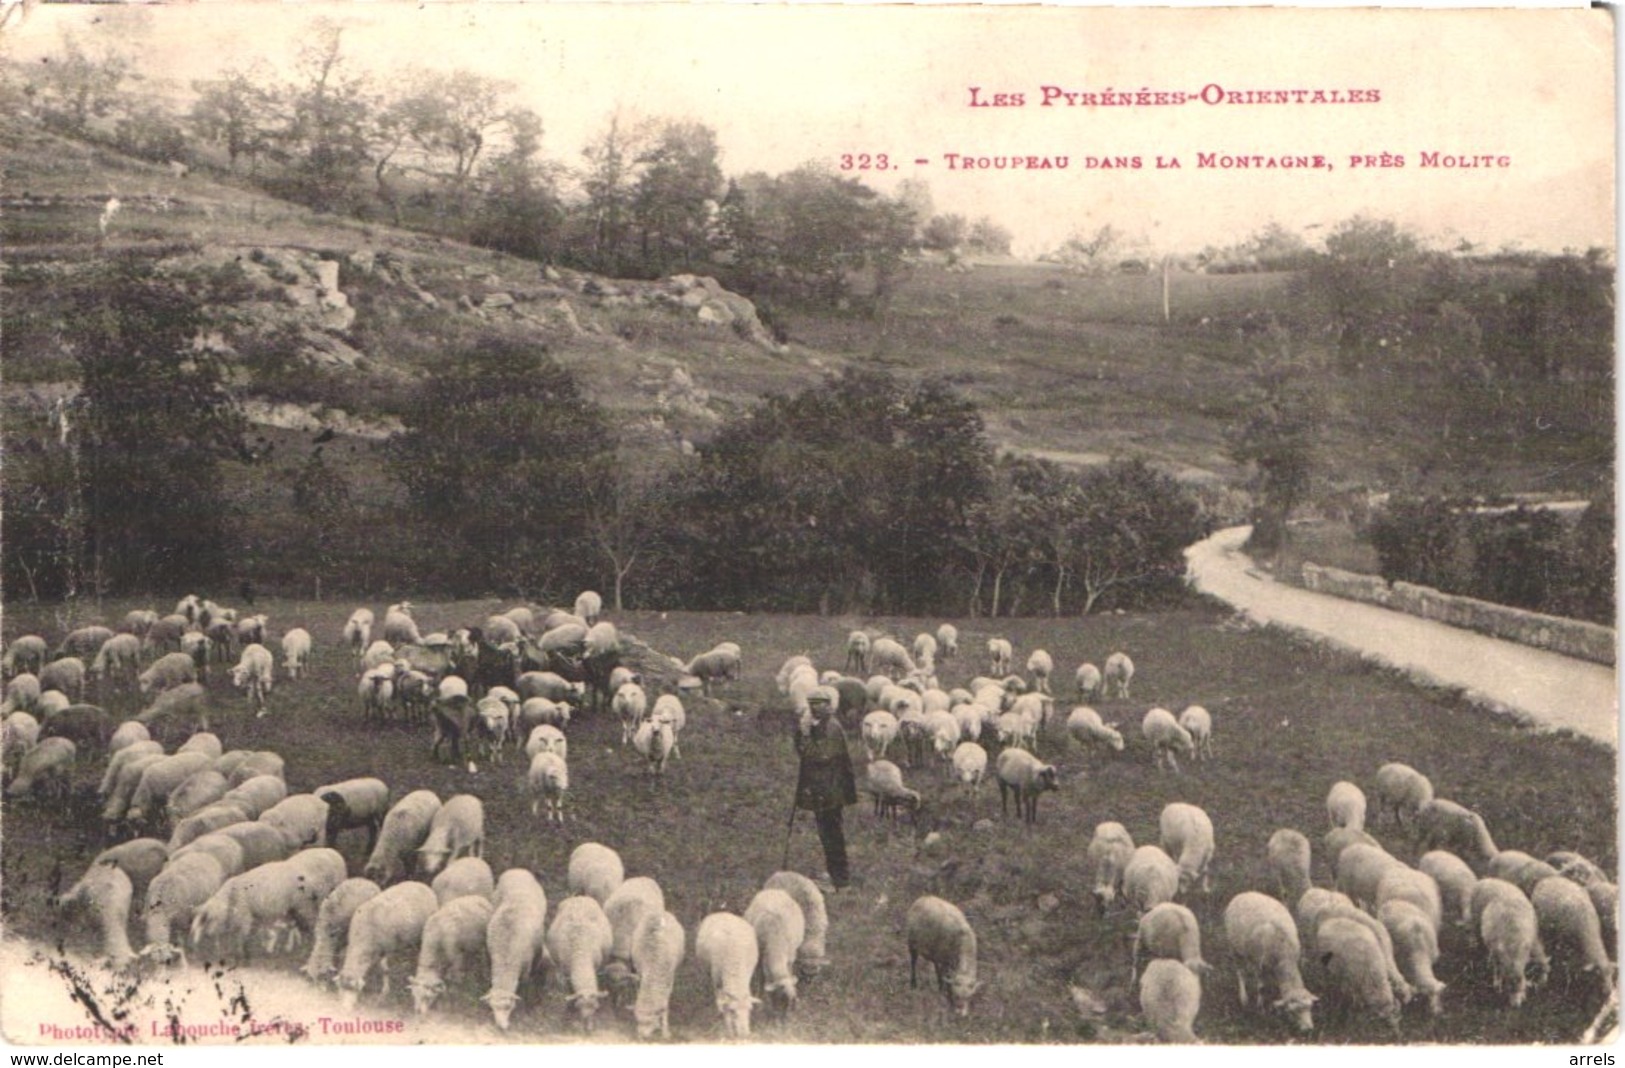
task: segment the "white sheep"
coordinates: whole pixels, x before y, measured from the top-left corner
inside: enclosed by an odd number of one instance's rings
[[[395,681],[398,667],[391,661],[369,669],[362,674],[357,685],[357,693],[361,704],[363,719],[381,721],[387,719],[395,699]]]
[[[99,680],[110,678],[122,678],[126,686],[136,678],[140,669],[141,640],[134,634],[124,633],[114,635],[106,640],[98,650],[89,668],[90,677]]]
[[[324,898],[319,907],[314,927],[312,950],[300,971],[313,981],[324,982],[337,972],[339,956],[346,949],[351,921],[360,906],[380,893],[381,889],[375,882],[364,878],[351,878],[343,881]]]
[[[369,832],[366,850],[370,853],[376,844],[384,820],[390,808],[390,789],[381,779],[366,777],[345,780],[319,787],[312,793],[328,806],[324,840],[329,844],[336,842],[338,835],[345,830],[363,828]]]
[[[1244,1009],[1255,999],[1261,1007],[1264,1003],[1263,987],[1267,981],[1274,989],[1275,999],[1270,1006],[1289,1017],[1299,1032],[1308,1033],[1313,1029],[1312,1006],[1318,999],[1304,987],[1299,968],[1300,944],[1293,918],[1284,905],[1262,893],[1248,891],[1235,896],[1225,908],[1223,919],[1226,940],[1236,969],[1240,1003]]]
[[[1347,895],[1337,891],[1319,887],[1309,887],[1297,900],[1294,910],[1294,914],[1301,939],[1304,943],[1312,944],[1314,933],[1322,917],[1330,910],[1337,907],[1356,908]]]
[[[358,608],[350,616],[343,629],[342,637],[345,644],[351,651],[353,657],[359,662],[367,648],[371,643],[371,634],[374,621],[374,613],[368,608]]]
[[[1316,936],[1316,956],[1322,963],[1330,986],[1339,991],[1346,1002],[1356,1009],[1367,1012],[1387,1022],[1397,1035],[1401,1008],[1390,978],[1381,945],[1370,929],[1348,919],[1333,916],[1321,923]]]
[[[129,875],[116,864],[94,863],[77,884],[58,900],[59,905],[85,905],[95,916],[102,930],[103,956],[110,967],[121,970],[134,964],[136,956],[128,938],[128,926],[134,893],[133,883]]]
[[[146,726],[135,720],[126,720],[120,723],[109,738],[107,747],[109,758],[132,744],[152,740]]]
[[[952,773],[956,781],[965,787],[968,794],[974,797],[978,791],[987,769],[988,757],[986,750],[975,741],[962,741],[954,749],[951,756]]]
[[[143,898],[151,881],[170,859],[170,852],[166,844],[154,838],[137,838],[119,844],[102,851],[90,863],[80,881],[63,894],[61,898],[51,903],[60,906],[69,905],[82,891],[82,883],[96,876],[98,867],[117,867],[130,879],[134,898]]]
[[[247,751],[228,771],[225,755],[216,761],[216,769],[226,774],[231,785],[235,788],[258,776],[269,775],[285,779],[285,761],[279,754],[268,750],[261,751]]]
[[[754,928],[739,915],[719,911],[706,916],[697,930],[695,955],[700,968],[708,978],[725,1034],[729,1038],[749,1038],[751,1008],[760,1002],[751,993],[751,981],[759,962],[758,940]]]
[[[1342,827],[1337,827],[1327,832],[1322,839],[1322,851],[1335,878],[1342,852],[1353,845],[1360,844],[1381,848],[1380,842],[1366,831]]]
[[[387,888],[361,903],[354,912],[349,926],[343,964],[337,977],[341,1006],[347,1013],[356,1011],[362,991],[375,968],[383,968],[384,993],[388,992],[387,958],[397,959],[418,953],[427,921],[440,907],[434,892],[422,882],[406,881]]]
[[[550,748],[539,750],[532,755],[527,772],[526,786],[531,798],[530,808],[532,817],[539,817],[545,803],[547,821],[563,823],[565,797],[569,788],[569,772],[566,758],[558,752]],[[536,741],[535,734],[544,731],[558,731],[544,725],[533,731],[532,743]],[[562,733],[557,740],[562,744]]]
[[[1054,669],[1053,657],[1044,649],[1036,649],[1029,655],[1026,665],[1027,671],[1033,678],[1032,687],[1033,691],[1044,694],[1052,694],[1050,679]]]
[[[537,726],[548,726],[554,729],[559,729],[568,726],[571,716],[570,707],[566,704],[540,697],[532,697],[523,700],[518,714],[517,723],[519,733],[532,733]]]
[[[146,770],[158,762],[168,759],[157,742],[140,743],[123,751],[109,765],[108,776],[111,781],[104,779],[105,786],[102,819],[110,833],[117,829],[116,825],[126,819],[130,804]],[[29,753],[30,758],[37,748]],[[17,781],[14,776],[12,786]]]
[[[1330,788],[1326,800],[1326,808],[1329,824],[1332,828],[1345,827],[1355,830],[1364,830],[1367,804],[1364,792],[1356,784],[1340,780]]]
[[[1348,920],[1368,929],[1377,942],[1381,952],[1388,981],[1402,1003],[1408,1003],[1413,991],[1399,969],[1393,943],[1388,931],[1374,916],[1374,910],[1369,912],[1350,904],[1347,895],[1339,894],[1323,896],[1317,894],[1318,900],[1314,905],[1300,899],[1299,910],[1303,920],[1303,936],[1306,944],[1314,944],[1318,930],[1327,921],[1333,919]]]
[[[383,626],[383,640],[393,645],[408,644],[422,644],[422,637],[411,614],[413,607],[408,601],[388,607]]]
[[[210,898],[227,878],[218,860],[203,851],[172,858],[154,878],[148,887],[143,915],[146,944],[141,952],[142,957],[164,964],[172,960],[179,951],[173,937],[176,926],[186,929],[190,926],[193,912]]]
[[[1381,847],[1357,843],[1346,848],[1338,855],[1336,866],[1336,888],[1362,907],[1375,908],[1377,890],[1383,876],[1391,870],[1406,867],[1403,863]]]
[[[577,595],[574,604],[574,615],[583,620],[590,626],[597,622],[602,612],[602,598],[600,594],[591,590],[586,590]]]
[[[1560,874],[1554,867],[1522,851],[1502,850],[1494,856],[1487,867],[1486,874],[1491,877],[1501,878],[1516,885],[1527,895],[1531,895],[1535,884],[1542,880]]]
[[[897,717],[887,710],[876,710],[865,715],[860,728],[867,758],[872,761],[884,757],[888,748],[898,735],[900,727]]]
[[[639,722],[632,739],[634,748],[645,762],[646,770],[651,774],[663,774],[666,763],[675,745],[675,733],[669,716],[652,717]]]
[[[1065,726],[1068,734],[1085,748],[1103,747],[1111,751],[1120,752],[1124,749],[1124,739],[1116,724],[1105,724],[1094,708],[1079,705],[1073,708],[1068,715]]]
[[[8,772],[13,771],[21,758],[38,745],[41,727],[39,721],[28,712],[18,710],[5,716],[3,724],[3,763]],[[107,775],[112,776],[111,763]]]
[[[484,840],[484,804],[474,795],[458,794],[448,799],[433,813],[425,839],[416,851],[419,858],[419,869],[422,874],[431,876],[447,862],[465,856],[479,857],[482,853]]]
[[[55,689],[48,689],[41,692],[33,710],[37,713],[42,724],[46,721],[54,718],[60,713],[73,705],[72,699],[62,692]]]
[[[1499,852],[1480,814],[1450,800],[1435,798],[1421,806],[1415,816],[1415,828],[1418,847],[1424,851],[1440,848],[1447,849],[1466,859],[1471,859],[1475,854],[1481,862],[1488,864]]]
[[[274,826],[254,820],[237,822],[220,828],[216,833],[235,841],[242,849],[242,870],[248,870],[259,865],[287,858],[290,851],[286,838],[282,832]]]
[[[1378,917],[1389,934],[1397,963],[1414,990],[1428,998],[1431,1015],[1438,1016],[1442,1011],[1441,997],[1446,985],[1436,978],[1432,967],[1439,959],[1438,930],[1424,913],[1410,902],[1395,899],[1384,902],[1378,909]]]
[[[908,910],[905,919],[906,938],[910,961],[910,986],[917,989],[917,963],[922,958],[934,966],[939,989],[944,992],[957,1016],[968,1016],[970,1000],[981,984],[978,978],[977,936],[961,909],[940,897],[925,895],[915,900]]]
[[[863,630],[854,630],[849,633],[846,643],[846,658],[844,666],[845,671],[862,674],[868,672],[869,655],[871,650],[871,637]]]
[[[938,650],[937,641],[932,634],[922,632],[915,637],[910,648],[911,654],[915,661],[917,669],[927,674],[934,673]]]
[[[1201,705],[1190,705],[1182,711],[1178,718],[1178,723],[1188,732],[1192,739],[1195,760],[1212,760],[1212,715]]]
[[[633,935],[646,915],[659,915],[665,911],[665,897],[657,882],[649,877],[641,876],[624,880],[609,896],[602,906],[613,932],[612,946],[605,969],[607,985],[618,995],[634,985],[636,972],[631,963]]]
[[[284,661],[284,668],[290,680],[296,680],[302,677],[307,671],[312,652],[312,638],[309,632],[303,628],[294,628],[284,633],[280,640]]]
[[[21,673],[10,679],[6,685],[3,707],[7,715],[14,711],[35,711],[41,698],[42,690],[38,677],[32,673]]]
[[[1581,885],[1561,876],[1550,876],[1536,883],[1529,897],[1536,914],[1540,940],[1547,951],[1569,964],[1569,972],[1590,975],[1600,984],[1605,995],[1612,992],[1614,972],[1605,947],[1600,918],[1592,899]]]
[[[1186,803],[1169,803],[1161,812],[1159,823],[1162,849],[1169,855],[1177,858],[1180,891],[1186,894],[1198,886],[1205,893],[1211,890],[1210,867],[1214,851],[1213,827],[1210,818],[1200,807]]]
[[[171,793],[195,773],[209,769],[214,761],[206,753],[192,752],[178,752],[147,766],[130,798],[125,817],[133,823],[157,822],[162,807]]]
[[[95,653],[106,641],[114,636],[114,631],[102,624],[94,624],[74,629],[66,635],[56,651],[56,656],[92,657]]]
[[[1471,900],[1477,877],[1469,866],[1454,854],[1443,850],[1435,850],[1424,854],[1417,862],[1418,869],[1432,877],[1439,889],[1442,905],[1457,926],[1469,927],[1471,920]]]
[[[1013,648],[1009,640],[999,637],[989,638],[986,646],[990,664],[989,674],[993,676],[1005,676],[1010,674],[1013,658]]]
[[[1274,876],[1282,901],[1295,904],[1311,885],[1311,844],[1306,836],[1294,829],[1279,829],[1273,833],[1267,844],[1267,855],[1270,870]]]
[[[869,658],[869,670],[885,675],[895,681],[913,674],[917,669],[917,665],[907,649],[896,640],[886,637],[882,637],[872,640]]]
[[[646,914],[633,934],[631,946],[632,963],[638,978],[638,989],[633,1009],[638,1038],[669,1037],[669,1002],[675,983],[676,971],[684,956],[686,935],[678,919],[669,912]]]
[[[1187,907],[1171,902],[1162,902],[1140,916],[1132,949],[1130,983],[1138,973],[1140,959],[1147,957],[1155,959],[1163,958],[1179,961],[1194,974],[1200,975],[1210,971],[1210,965],[1202,958],[1199,925],[1194,914]]]
[[[680,738],[687,721],[687,714],[680,698],[674,694],[664,694],[656,697],[650,712],[650,719],[663,720],[670,724],[673,736],[671,747],[671,756],[681,758]]]
[[[177,724],[176,730],[209,730],[209,704],[206,689],[198,682],[186,682],[166,690],[159,694],[150,706],[137,715],[136,720],[151,729],[156,728],[162,734],[168,734],[170,724]]]
[[[1124,867],[1122,882],[1122,893],[1126,902],[1135,909],[1137,915],[1145,913],[1158,904],[1173,900],[1180,889],[1181,875],[1179,866],[1159,846],[1143,845],[1134,850]]]
[[[568,741],[564,732],[554,725],[543,723],[531,729],[527,738],[525,749],[526,756],[533,759],[538,753],[549,752],[557,754],[561,759],[568,760]]]
[[[325,845],[329,813],[329,804],[312,793],[289,795],[258,816],[258,822],[276,828],[282,835],[290,850]]]
[[[0,658],[0,669],[7,678],[23,672],[36,674],[43,665],[48,654],[48,644],[43,637],[31,634],[21,636],[7,645],[3,658]]]
[[[919,792],[904,785],[901,771],[895,763],[887,760],[874,760],[867,765],[865,777],[861,789],[872,797],[874,815],[895,817],[900,807],[912,814],[917,813],[921,804],[921,796]]]
[[[715,648],[698,655],[683,665],[684,674],[698,678],[701,683],[702,694],[709,695],[713,681],[729,681],[739,679],[742,670],[741,657],[733,648]]]
[[[635,683],[628,683],[621,686],[614,694],[611,701],[611,707],[621,723],[622,733],[621,744],[624,746],[630,743],[639,726],[647,716],[649,708],[647,695],[643,687]]]
[[[1016,814],[1027,823],[1038,823],[1038,795],[1060,787],[1054,764],[1046,764],[1023,749],[1005,749],[993,766],[993,773],[999,779],[999,812],[1007,813],[1006,802],[1012,792],[1016,797]]]
[[[1121,823],[1109,821],[1097,824],[1086,851],[1086,861],[1092,877],[1092,896],[1095,902],[1097,915],[1103,916],[1116,899],[1123,894],[1125,871],[1136,850],[1132,837]]]
[[[397,659],[395,645],[381,638],[370,643],[361,655],[360,669],[364,673],[386,665],[394,665]]]
[[[138,675],[137,682],[140,693],[147,694],[162,692],[182,684],[197,681],[197,666],[192,657],[186,653],[177,652],[166,654],[156,660]]]
[[[1417,770],[1405,764],[1395,762],[1382,765],[1375,775],[1375,791],[1378,803],[1377,816],[1379,821],[1385,813],[1392,811],[1396,823],[1403,825],[1407,816],[1414,818],[1422,807],[1433,800],[1434,792],[1431,782]]]
[[[1129,697],[1130,684],[1135,672],[1135,666],[1131,658],[1124,652],[1117,651],[1110,654],[1104,662],[1104,680],[1108,694],[1124,699]]]
[[[198,752],[207,755],[218,763],[219,759],[224,755],[222,742],[217,735],[206,731],[201,731],[190,735],[176,751],[177,754]],[[214,770],[221,771],[224,775],[226,771],[217,765]]]
[[[603,995],[598,986],[598,974],[607,962],[613,943],[613,931],[598,899],[578,894],[566,898],[558,905],[546,936],[546,948],[562,976],[569,992],[565,1004],[577,1014],[584,1029],[590,1032],[593,1028],[595,1012]]]
[[[484,951],[493,908],[489,899],[476,896],[462,896],[444,903],[425,923],[421,938],[416,971],[408,982],[416,1015],[427,1015],[436,999],[444,990],[448,980],[472,973],[476,967],[476,960]]]
[[[1194,743],[1189,732],[1179,724],[1171,712],[1161,708],[1152,708],[1144,716],[1142,722],[1142,735],[1151,746],[1156,766],[1160,769],[1166,763],[1171,770],[1178,774],[1179,768],[1176,757],[1180,753],[1190,759],[1194,752]]]
[[[300,854],[297,858],[263,864],[227,878],[210,898],[193,913],[190,943],[196,949],[208,944],[219,947],[222,956],[210,959],[246,960],[252,935],[257,929],[272,932],[271,945],[274,950],[276,928],[291,921],[300,929],[314,929],[321,900],[343,879],[343,861],[331,850],[319,849]]]
[[[972,701],[967,700],[954,705],[951,710],[951,714],[959,728],[961,740],[974,742],[979,741],[987,715],[986,709]]]
[[[576,847],[569,858],[566,875],[568,891],[572,894],[586,895],[603,904],[625,879],[624,866],[618,853],[608,847],[596,842],[586,842]]]
[[[257,819],[256,814],[251,813],[238,801],[227,801],[223,799],[176,822],[168,846],[176,852],[201,838],[232,825]]]
[[[1194,1021],[1200,1010],[1201,984],[1197,975],[1181,964],[1170,960],[1158,959],[1151,962],[1139,982],[1139,1002],[1142,1016],[1162,1042],[1191,1044],[1197,1041],[1193,1028]]]
[[[805,917],[801,907],[787,892],[774,888],[765,888],[756,894],[743,914],[744,920],[752,926],[758,941],[758,956],[763,995],[775,1010],[783,1014],[793,1008],[797,995],[797,978],[793,965],[805,935]]]
[[[959,633],[957,627],[950,623],[942,623],[936,630],[936,640],[941,660],[945,661],[953,659],[958,656],[958,645]]]
[[[547,899],[542,886],[528,870],[515,868],[506,870],[498,880],[493,899],[494,909],[486,932],[486,947],[491,969],[491,987],[481,999],[491,1007],[495,1023],[502,1030],[508,1030],[512,1012],[519,1002],[517,991],[520,984],[545,957]]]
[[[778,889],[788,894],[802,910],[804,922],[804,937],[797,953],[796,966],[798,975],[804,980],[810,980],[822,972],[828,965],[826,942],[829,923],[826,904],[823,893],[811,879],[798,872],[781,871],[773,874],[764,883],[764,889]]]
[[[1423,912],[1436,931],[1441,928],[1443,921],[1442,895],[1438,885],[1431,876],[1419,870],[1401,865],[1387,870],[1380,877],[1374,897],[1374,907],[1379,909],[1387,901],[1406,901]]]
[[[572,682],[553,672],[541,671],[526,671],[518,679],[515,687],[522,700],[533,698],[541,698],[568,706],[579,704],[585,695],[585,684],[581,682]],[[612,694],[618,686],[612,675]],[[622,681],[637,681],[629,678]]]
[[[182,820],[224,797],[228,790],[227,778],[210,767],[205,767],[184,780],[168,794],[165,805],[169,824],[174,827]]]

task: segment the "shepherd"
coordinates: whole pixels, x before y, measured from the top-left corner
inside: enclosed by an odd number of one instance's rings
[[[792,822],[796,811],[807,809],[814,813],[831,890],[840,890],[850,884],[850,872],[843,827],[844,807],[857,802],[854,771],[845,732],[834,714],[839,697],[832,687],[818,687],[808,696],[808,712],[800,721],[793,743],[800,760]]]

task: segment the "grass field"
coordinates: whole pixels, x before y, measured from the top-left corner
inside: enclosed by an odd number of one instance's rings
[[[1445,695],[1426,693],[1357,661],[1240,625],[1216,608],[1071,620],[999,620],[996,631],[1015,642],[1018,666],[1035,646],[1047,648],[1066,677],[1077,664],[1123,648],[1139,665],[1132,699],[1103,702],[1101,712],[1125,727],[1126,752],[1088,758],[1058,732],[1042,737],[1039,754],[1060,768],[1060,790],[1042,799],[1036,827],[1000,815],[995,786],[967,799],[927,766],[904,771],[928,801],[917,825],[878,823],[861,803],[845,817],[858,886],[831,899],[830,966],[787,1021],[758,1020],[752,1036],[763,1042],[1118,1042],[1137,1030],[1137,1001],[1126,984],[1131,915],[1095,916],[1083,851],[1096,822],[1118,820],[1142,843],[1156,841],[1158,811],[1176,799],[1204,806],[1218,830],[1213,893],[1188,901],[1202,923],[1205,958],[1214,965],[1195,1030],[1207,1041],[1231,1045],[1296,1041],[1280,1023],[1251,1016],[1238,1007],[1219,915],[1235,892],[1269,888],[1264,845],[1275,828],[1297,827],[1318,843],[1325,828],[1324,794],[1340,778],[1367,787],[1380,763],[1400,758],[1429,774],[1439,793],[1482,812],[1502,848],[1580,850],[1610,870],[1617,865],[1615,754],[1573,737],[1529,733]],[[691,937],[709,911],[742,911],[761,881],[780,866],[796,766],[788,735],[794,721],[772,678],[785,656],[807,652],[819,665],[840,666],[845,635],[854,626],[880,627],[905,638],[940,621],[638,613],[615,619],[623,633],[661,653],[687,657],[727,638],[744,646],[745,678],[692,705],[679,759],[660,780],[645,775],[606,716],[572,723],[570,819],[562,828],[533,822],[522,797],[523,757],[471,771],[431,761],[426,730],[360,724],[350,661],[336,643],[350,603],[263,601],[272,633],[301,624],[318,638],[315,668],[305,681],[278,684],[267,718],[252,719],[219,671],[210,684],[226,748],[271,748],[285,756],[292,791],[356,775],[381,775],[398,796],[417,788],[482,796],[487,812],[486,857],[498,873],[512,865],[532,867],[556,902],[570,849],[591,839],[616,847],[631,873],[655,876]],[[74,802],[63,808],[9,800],[0,850],[4,921],[11,933],[89,953],[97,947],[87,921],[62,922],[45,904],[103,846],[94,791],[103,761],[89,758],[76,772]],[[1430,1020],[1420,1000],[1405,1011],[1403,1043],[1549,1043],[1574,1041],[1595,1013],[1601,995],[1560,967],[1520,1012],[1505,1012],[1491,993],[1487,966],[1454,929],[1444,933],[1445,1016]],[[924,892],[957,901],[979,932],[983,985],[968,1021],[949,1020],[934,989],[909,990],[902,924],[907,905]],[[1153,704],[1177,709],[1200,702],[1214,713],[1216,759],[1175,776],[1154,770],[1137,721]],[[670,1018],[677,1041],[713,1041],[720,1037],[711,1001],[691,958],[681,969]],[[517,1011],[512,1038],[538,1042],[571,1036],[556,986]],[[1318,1007],[1312,1044],[1391,1043],[1386,1026],[1341,1014],[1327,1001]],[[962,658],[943,665],[943,683],[955,686],[982,672],[989,621],[960,622]],[[478,997],[484,977],[448,991],[434,1011],[497,1036]],[[4,632],[60,638],[65,620],[48,607],[9,603]],[[423,629],[478,623],[497,603],[420,604]],[[790,866],[812,874],[823,865],[809,817],[803,816],[790,841]],[[1067,991],[1073,984],[1095,990],[1111,1008],[1105,1022],[1080,1022]],[[629,1018],[602,1019],[599,1038],[630,1037]],[[358,833],[339,842],[356,873],[364,843]],[[120,717],[135,711],[137,700],[121,693],[103,699]],[[1376,829],[1392,851],[1416,859],[1404,837]],[[406,991],[397,983],[388,1007],[409,1017]],[[671,677],[652,654],[639,653],[652,676]],[[106,604],[104,617],[116,621],[131,604]],[[1307,965],[1309,988],[1323,993],[1324,979]],[[1317,852],[1316,883],[1330,880]],[[293,957],[270,965],[292,973]]]

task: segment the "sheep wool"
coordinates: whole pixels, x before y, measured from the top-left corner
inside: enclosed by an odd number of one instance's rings
[[[1340,917],[1332,917],[1322,923],[1316,935],[1316,953],[1326,971],[1328,982],[1354,1007],[1387,1022],[1397,1036],[1399,1028],[1400,1005],[1390,981],[1379,941],[1368,928]]]
[[[425,921],[419,948],[417,970],[408,983],[416,1015],[427,1015],[434,1002],[444,990],[448,980],[472,973],[477,966],[476,961],[485,948],[489,924],[493,911],[492,903],[485,897],[463,896],[445,903]]]
[[[793,1008],[797,995],[797,979],[793,965],[805,935],[805,919],[801,908],[786,891],[766,887],[757,893],[745,911],[744,918],[754,929],[758,942],[758,954],[764,994],[779,1012],[785,1012]]]
[[[491,988],[482,998],[491,1008],[494,1021],[500,1029],[507,1031],[518,1000],[518,985],[530,975],[543,956],[546,936],[547,900],[544,890],[533,874],[526,869],[509,869],[499,878],[494,896],[495,907],[487,929],[486,946],[491,968]]]
[[[1191,1044],[1197,1041],[1193,1028],[1194,1021],[1200,1010],[1201,984],[1197,975],[1174,961],[1158,959],[1149,964],[1139,983],[1139,1000],[1142,1016],[1161,1042]]]
[[[564,978],[569,992],[565,1002],[579,1019],[584,1030],[592,1031],[596,1011],[602,998],[597,979],[598,974],[607,962],[613,943],[613,930],[599,902],[594,898],[577,894],[560,902],[546,936],[546,948]]]
[[[919,898],[910,906],[905,919],[906,936],[910,962],[910,988],[917,988],[917,963],[922,958],[932,964],[935,970],[939,989],[945,993],[955,1013],[963,1017],[969,1014],[970,1000],[980,985],[977,975],[977,936],[962,911],[955,905],[939,897],[927,895]]]
[[[804,921],[804,937],[797,952],[796,967],[802,980],[812,979],[828,965],[826,942],[829,923],[824,895],[812,880],[797,872],[781,871],[773,874],[764,883],[764,889],[778,889],[788,894],[801,908]]]
[[[599,843],[589,842],[578,846],[572,851],[567,867],[566,879],[569,893],[589,896],[602,905],[625,879],[624,866],[617,852]]]
[[[1096,825],[1086,852],[1086,860],[1093,879],[1091,892],[1096,905],[1097,916],[1101,916],[1123,892],[1125,870],[1135,852],[1133,838],[1121,823],[1109,821]]]
[[[322,900],[317,913],[311,951],[300,971],[313,981],[323,982],[336,973],[338,957],[346,949],[350,924],[356,911],[362,904],[381,893],[381,888],[370,879],[352,878],[343,881]]]
[[[1313,1027],[1311,1012],[1316,997],[1304,987],[1299,969],[1300,943],[1292,917],[1280,902],[1261,893],[1250,891],[1235,896],[1226,907],[1223,919],[1225,937],[1235,964],[1241,1004],[1245,1008],[1255,999],[1262,1007],[1264,981],[1272,979],[1278,996],[1272,1006],[1287,1015],[1300,1033],[1308,1033]]]
[[[740,916],[730,913],[712,913],[703,919],[697,931],[695,955],[703,973],[708,977],[726,1038],[749,1038],[751,1009],[760,1002],[751,993],[751,979],[757,969],[759,957],[758,941],[754,928]]]
[[[386,957],[416,956],[420,948],[426,922],[440,908],[433,891],[422,882],[408,881],[387,888],[362,903],[353,913],[348,932],[343,965],[337,978],[341,1007],[347,1012],[355,1011],[361,994],[371,974]]]
[[[376,842],[362,874],[382,886],[387,886],[405,876],[420,846],[424,844],[435,816],[442,806],[439,798],[430,790],[418,790],[407,795],[395,804],[386,815]]]
[[[677,968],[683,960],[685,949],[685,931],[676,917],[668,911],[644,916],[634,933],[631,944],[632,962],[639,979],[638,990],[633,1010],[639,1038],[669,1037],[669,1002],[674,987]]]

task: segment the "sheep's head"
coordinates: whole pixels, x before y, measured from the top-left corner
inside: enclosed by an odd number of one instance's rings
[[[362,988],[365,978],[341,974],[337,980],[339,1000],[342,1009],[347,1012],[353,1012],[357,1009]]]
[[[968,1016],[971,999],[979,989],[981,984],[975,976],[957,972],[948,982],[947,992],[950,1003],[955,1013],[962,1017]]]
[[[425,846],[416,850],[420,858],[419,865],[421,873],[425,875],[434,875],[445,863],[451,850],[445,848],[432,848]]]
[[[793,974],[766,985],[764,990],[774,1011],[782,1014],[787,1013],[794,1007],[797,997],[797,979]]]
[[[578,1017],[583,1030],[591,1033],[595,1027],[595,1014],[604,995],[600,991],[583,991],[571,994],[566,1000],[567,1006],[573,1010]]]
[[[519,1003],[519,998],[511,993],[493,990],[484,995],[480,999],[491,1007],[494,1021],[498,1028],[505,1031],[509,1028],[512,1013]]]
[[[408,980],[408,986],[411,992],[415,1013],[420,1016],[427,1015],[435,1001],[445,988],[445,982],[437,978],[423,980],[415,976]]]
[[[1282,996],[1274,1004],[1274,1008],[1286,1015],[1300,1032],[1307,1033],[1313,1030],[1312,1006],[1319,998],[1305,990],[1300,990]]]
[[[1043,765],[1038,768],[1036,775],[1035,788],[1039,791],[1052,791],[1058,789],[1058,769],[1052,765]]]
[[[717,995],[717,1007],[722,1019],[725,1036],[731,1038],[745,1038],[750,1036],[750,1014],[753,1007],[762,1003],[755,997],[737,995],[724,991],[719,991]]]

